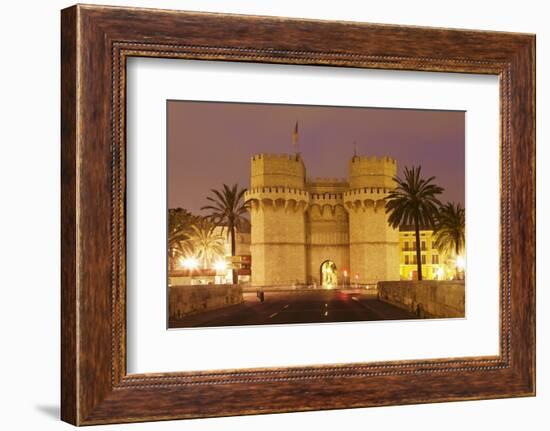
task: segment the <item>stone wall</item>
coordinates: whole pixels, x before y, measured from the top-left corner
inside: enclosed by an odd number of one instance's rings
[[[188,285],[184,286],[173,286],[169,288],[169,319],[177,319],[192,314],[203,311],[216,309],[243,302],[243,294],[241,286],[223,285]]]
[[[377,285],[379,299],[412,312],[416,314],[420,317],[443,318],[458,317],[465,317],[465,286],[464,281],[442,281],[395,281],[379,282]]]
[[[370,190],[351,191],[345,194],[345,201],[349,216],[350,273],[353,277],[358,276],[359,284],[367,284],[383,280],[399,280],[399,231],[389,227],[385,210],[385,203],[384,199],[389,191],[378,193],[376,192],[371,193]]]
[[[275,155],[259,154],[251,158],[251,186],[245,195],[251,220],[250,252],[252,261],[251,276],[251,286],[262,287],[320,284],[319,276],[321,264],[328,260],[334,262],[339,273],[339,282],[343,282],[342,274],[344,270],[353,281],[363,285],[375,283],[379,280],[399,280],[399,231],[389,227],[385,210],[385,199],[395,186],[396,161],[388,157],[353,157],[349,166],[349,181],[328,178],[306,181],[306,168],[300,156],[287,154]]]
[[[394,178],[397,171],[397,165],[396,160],[386,156],[378,158],[373,156],[369,157],[365,156],[354,156],[349,163],[349,185],[351,190],[355,189],[368,188],[372,187],[377,188],[395,188]]]
[[[298,154],[259,154],[251,157],[251,176],[250,189],[262,187],[284,187],[294,189],[304,189],[306,173],[304,162]]]
[[[344,269],[349,272],[349,229],[346,210],[344,209],[342,199],[331,204],[327,205],[322,204],[324,199],[312,198],[306,221],[306,247],[307,285],[321,285],[322,281],[320,276],[321,266],[325,261],[330,260],[335,263],[337,271],[338,283],[340,284],[344,283],[343,274]]]

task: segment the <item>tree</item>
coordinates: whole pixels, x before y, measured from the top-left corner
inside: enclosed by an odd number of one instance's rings
[[[436,248],[441,252],[446,252],[450,254],[454,254],[458,257],[463,251],[465,247],[465,209],[458,203],[454,203],[450,202],[440,207],[439,212],[435,220],[434,232]],[[459,276],[459,269],[457,266],[456,271],[457,279]]]
[[[199,217],[195,216],[185,209],[181,208],[170,208],[168,212],[168,247],[169,267],[170,271],[175,269],[175,262],[189,251],[189,243],[188,243],[191,226],[199,220]]]
[[[198,223],[192,225],[189,234],[189,240],[192,246],[193,252],[196,257],[201,263],[204,269],[209,268],[215,259],[223,257],[225,253],[225,242],[221,234],[215,232],[216,226],[207,219],[202,218]]]
[[[396,229],[403,224],[414,225],[416,241],[416,255],[418,280],[422,280],[422,264],[420,242],[420,226],[426,226],[433,227],[440,203],[436,196],[443,192],[443,188],[431,182],[436,178],[433,176],[427,179],[421,177],[421,166],[415,167],[414,165],[411,169],[405,167],[403,173],[404,178],[394,177],[397,187],[389,193],[386,199],[386,213],[389,213],[388,222],[391,227]]]
[[[223,184],[222,190],[211,189],[212,195],[207,197],[211,204],[200,208],[203,210],[208,210],[211,212],[208,217],[214,224],[228,229],[228,234],[230,238],[231,246],[231,256],[235,256],[236,250],[236,229],[241,229],[247,222],[245,215],[247,211],[247,207],[243,197],[247,189],[239,189],[238,184],[234,184],[231,188],[227,184]],[[232,281],[234,285],[238,283],[236,270],[232,267]]]

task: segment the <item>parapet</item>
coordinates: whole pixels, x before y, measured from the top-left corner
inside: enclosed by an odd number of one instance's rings
[[[358,164],[362,166],[365,165],[375,166],[396,165],[396,160],[388,156],[383,156],[379,157],[375,156],[355,156],[350,159],[350,164]]]
[[[322,178],[307,179],[306,184],[306,188],[309,192],[314,194],[335,193],[343,193],[349,189],[349,184],[347,179],[341,178],[336,178],[320,177]]]
[[[251,213],[260,208],[265,210],[272,209],[279,209],[281,208],[305,211],[308,205],[310,198],[309,193],[303,190],[277,186],[271,187],[260,187],[252,188],[246,191],[244,197],[249,209]]]
[[[318,177],[314,178],[308,178],[306,182],[314,184],[319,183],[347,183],[347,179],[343,178],[331,177]]]
[[[256,154],[251,159],[251,188],[264,187],[286,187],[291,188],[304,189],[306,173],[306,169],[303,161],[299,154]]]
[[[274,161],[286,160],[300,162],[303,164],[303,160],[299,154],[277,153],[261,153],[252,156],[250,161],[254,161],[265,160],[263,161],[276,160]]]
[[[349,180],[351,189],[370,187],[393,188],[394,186],[393,176],[395,178],[397,171],[397,163],[395,159],[387,156],[378,157],[372,156],[354,156],[349,163]]]
[[[245,192],[245,196],[250,196],[250,197],[258,195],[278,194],[282,194],[290,196],[299,196],[309,200],[309,193],[303,190],[290,188],[286,187],[278,187],[274,186],[272,187],[258,187],[249,189]]]

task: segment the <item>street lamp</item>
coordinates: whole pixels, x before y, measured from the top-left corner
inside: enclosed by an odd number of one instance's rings
[[[226,271],[227,267],[227,262],[223,260],[217,260],[219,261],[215,262],[214,267],[217,272],[221,272]]]
[[[180,263],[183,268],[189,271],[190,283],[192,286],[193,282],[193,271],[197,268],[199,264],[198,260],[194,257],[188,257],[180,260]]]
[[[197,268],[198,266],[198,260],[194,257],[189,257],[181,260],[181,266],[185,269],[192,270]]]

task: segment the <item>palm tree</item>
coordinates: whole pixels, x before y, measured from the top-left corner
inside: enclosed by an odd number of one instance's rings
[[[247,221],[244,216],[247,211],[247,206],[243,198],[246,189],[239,189],[238,184],[235,184],[231,187],[223,183],[223,189],[219,190],[211,189],[213,196],[208,196],[206,199],[212,203],[200,209],[212,211],[208,217],[215,225],[226,227],[230,238],[231,246],[231,256],[235,256],[236,250],[236,229],[241,229]],[[232,281],[234,285],[238,283],[236,270],[232,267]]]
[[[188,211],[182,208],[170,208],[168,212],[168,242],[169,270],[175,270],[175,262],[189,251],[189,243],[188,243],[191,226],[198,220],[198,217],[193,215]]]
[[[396,229],[403,224],[414,225],[416,240],[416,255],[418,280],[422,280],[422,267],[420,241],[420,226],[428,226],[433,227],[440,203],[436,196],[443,192],[443,188],[432,183],[435,177],[431,177],[427,179],[421,177],[421,166],[416,167],[414,166],[410,169],[406,166],[403,172],[404,178],[394,177],[397,187],[389,193],[386,199],[386,213],[389,213],[388,223],[392,228]]]
[[[186,233],[185,239],[181,241],[176,242],[169,247],[169,271],[174,271],[176,268],[176,262],[192,254],[193,252],[192,246],[189,240],[189,238]]]
[[[225,244],[223,238],[220,234],[215,232],[216,226],[207,219],[202,219],[197,223],[192,225],[191,227],[189,240],[192,246],[193,252],[197,259],[201,262],[204,269],[209,268],[216,258],[222,258],[225,254]]]
[[[454,254],[458,257],[465,248],[465,211],[461,204],[449,202],[439,208],[439,212],[435,220],[434,232],[436,248],[441,252],[446,252],[450,254]],[[459,275],[459,270],[457,266],[456,271],[457,279]]]

